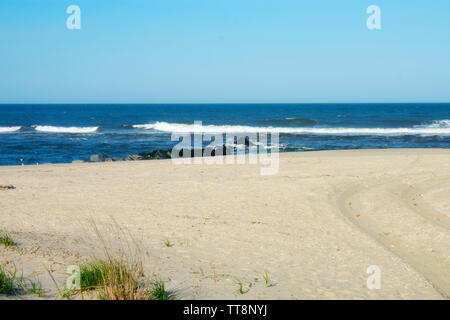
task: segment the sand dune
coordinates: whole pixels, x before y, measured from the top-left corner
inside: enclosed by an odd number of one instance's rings
[[[40,278],[50,298],[57,296],[55,287],[45,269],[50,268],[58,283],[64,283],[66,267],[98,252],[98,246],[89,236],[88,222],[91,217],[100,225],[109,223],[112,217],[138,240],[148,253],[146,268],[164,278],[180,299],[449,299],[450,292],[450,149],[391,149],[311,152],[280,154],[280,172],[273,176],[261,176],[258,165],[173,165],[171,160],[12,167],[0,167],[0,185],[14,185],[15,189],[0,191],[0,230],[7,230],[17,241],[21,250],[0,248],[0,263],[14,263],[27,276]],[[374,265],[381,269],[381,289],[367,289],[367,268]],[[261,275],[267,271],[273,284],[266,289]],[[243,282],[244,294],[238,292],[237,281]],[[166,239],[173,243],[172,248],[164,245]]]

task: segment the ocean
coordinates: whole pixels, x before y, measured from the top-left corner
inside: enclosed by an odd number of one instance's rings
[[[402,148],[450,148],[450,103],[356,104],[97,104],[5,105],[0,105],[0,165],[7,165],[55,163],[69,163],[75,160],[87,160],[93,154],[103,153],[111,157],[118,157],[161,149],[170,149],[179,142],[171,140],[171,132],[195,132],[194,121],[202,121],[204,132],[240,133],[247,132],[279,132],[279,152],[343,149]]]

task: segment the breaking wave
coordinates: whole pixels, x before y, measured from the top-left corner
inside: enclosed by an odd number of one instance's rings
[[[0,133],[14,132],[20,130],[21,128],[21,126],[15,126],[13,127],[0,127]]]
[[[271,133],[304,134],[337,135],[421,135],[425,134],[438,135],[450,135],[450,131],[449,120],[440,120],[424,126],[418,126],[407,128],[357,128],[335,127],[322,128],[310,127],[262,127],[231,125],[208,125],[188,124],[161,122],[157,122],[149,124],[145,124],[133,125],[133,128],[159,131],[164,132],[191,133],[199,132],[208,133],[251,133],[266,132]]]
[[[33,128],[37,131],[43,132],[62,133],[91,133],[95,132],[99,129],[98,125],[97,127],[63,127],[47,126],[43,126],[37,125]]]

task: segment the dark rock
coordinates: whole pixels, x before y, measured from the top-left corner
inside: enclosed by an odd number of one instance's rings
[[[150,153],[144,152],[142,152],[137,155],[143,160],[150,160],[152,158]]]
[[[221,146],[217,146],[209,147],[202,148],[200,154],[202,156],[209,156],[224,155],[222,156],[228,155],[232,155],[236,151],[236,147],[232,146],[229,146],[223,145]],[[195,151],[197,150],[191,149],[188,152],[190,151],[190,155],[187,156],[189,157],[195,157]],[[178,157],[180,158],[184,157],[184,151],[182,148],[179,152]],[[200,151],[198,148],[197,151]]]
[[[171,154],[170,151],[157,149],[149,153],[143,152],[138,155],[139,156],[144,160],[163,159],[169,159],[171,158]]]
[[[91,156],[89,161],[93,162],[126,161],[151,160],[168,159],[172,158],[171,150],[156,149],[150,152],[142,152],[138,154],[129,155],[122,157],[110,157],[104,154],[96,154]],[[220,146],[207,147],[200,149],[195,150],[190,148],[188,157],[192,157],[192,158],[196,156],[196,151],[202,156],[230,155],[236,152],[236,147],[231,145],[218,145]],[[248,140],[248,136],[245,141],[246,146],[251,146],[255,144],[252,141]],[[180,149],[178,157],[183,157],[183,149]]]
[[[151,153],[152,158],[155,159],[170,159],[171,157],[171,155],[169,151],[161,150],[155,150],[155,151]]]

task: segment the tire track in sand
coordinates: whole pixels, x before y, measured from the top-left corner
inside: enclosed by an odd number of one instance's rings
[[[419,189],[414,188],[412,185],[399,185],[398,189],[400,192],[400,197],[410,209],[427,219],[431,222],[449,231],[450,229],[450,217],[441,213],[427,203],[423,196],[425,194],[450,185],[450,177],[445,177],[441,179],[440,178],[440,182],[436,183],[436,179],[429,180],[421,183],[421,188]]]
[[[407,191],[410,186],[395,183],[401,179],[390,179],[380,183],[370,186],[357,185],[347,190],[338,197],[338,204],[340,211],[358,227],[369,235],[391,252],[406,262],[432,284],[435,289],[447,300],[450,296],[450,234],[447,224],[446,216],[440,213],[423,202],[417,208],[413,208],[408,204],[411,199],[403,197],[410,195]],[[443,186],[443,184],[435,185],[435,189]],[[400,191],[400,197],[393,193]],[[414,183],[422,186],[422,181]]]

